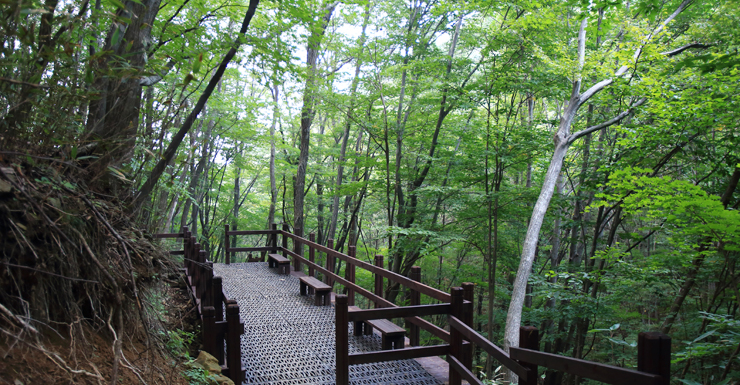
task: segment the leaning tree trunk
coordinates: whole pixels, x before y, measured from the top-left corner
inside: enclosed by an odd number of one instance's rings
[[[174,157],[181,142],[204,107],[223,75],[228,65],[235,55],[243,39],[240,38],[235,40],[234,46],[228,52],[222,61],[209,82],[194,108],[188,116],[179,131],[173,136],[172,140],[162,155],[162,159],[157,163],[144,184],[135,198],[128,207],[128,210],[134,212],[148,199],[156,184],[167,166]],[[250,2],[239,33],[241,35],[245,34],[258,5],[260,0],[250,0]]]
[[[571,96],[567,107],[561,119],[557,132],[554,137],[554,152],[546,174],[540,195],[534,207],[523,246],[519,267],[515,279],[506,324],[504,340],[504,347],[508,352],[508,347],[519,345],[519,331],[526,287],[533,263],[540,230],[548,207],[553,194],[558,176],[561,171],[564,159],[570,144],[581,137],[619,122],[631,113],[634,108],[644,103],[647,99],[643,98],[634,103],[632,107],[624,111],[610,120],[575,133],[571,134],[570,129],[573,121],[580,107],[597,93],[613,83],[615,78],[624,75],[630,67],[625,65],[620,68],[612,78],[601,81],[590,88],[586,92],[581,93],[581,79],[580,75],[585,59],[585,45],[587,18],[583,18],[579,32],[578,41],[578,76],[574,82]],[[645,39],[643,45],[636,50],[633,56],[633,61],[638,59],[645,44],[662,30],[666,24],[678,15],[692,0],[684,0],[674,12],[649,35]],[[512,381],[516,381],[516,376],[509,371],[507,375]]]

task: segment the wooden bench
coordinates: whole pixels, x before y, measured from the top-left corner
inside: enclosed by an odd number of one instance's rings
[[[375,319],[377,320],[355,321],[354,326],[354,335],[358,336],[363,334],[368,335],[372,335],[374,327],[381,333],[382,350],[403,349],[404,347],[404,339],[406,330],[403,328],[386,319]],[[348,309],[350,312],[360,310],[360,308],[353,306],[349,306]]]
[[[299,278],[300,282],[300,293],[303,297],[308,294],[308,288],[310,287],[315,297],[315,306],[329,305],[330,299],[331,286],[325,284],[321,281],[313,277],[304,276]]]
[[[283,274],[288,275],[290,270],[290,260],[287,258],[279,254],[268,254],[268,264],[269,268],[278,267],[280,272]]]

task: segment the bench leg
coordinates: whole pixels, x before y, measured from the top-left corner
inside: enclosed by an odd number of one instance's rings
[[[365,322],[364,323],[364,334],[367,335],[372,335],[373,333],[373,328],[369,323]]]
[[[268,258],[268,266],[269,268],[273,268],[274,267],[274,263],[272,258]]]
[[[303,296],[307,295],[306,290],[307,285],[302,281],[300,281],[300,295]]]
[[[392,344],[390,340],[390,339],[385,336],[382,336],[382,350],[392,350]]]
[[[285,264],[281,265],[281,272],[286,275],[289,275],[289,264]]]
[[[395,338],[393,342],[393,348],[396,349],[403,349],[404,347],[404,338],[402,337],[398,338]]]
[[[322,306],[324,301],[324,297],[325,293],[320,293],[316,292],[314,296],[315,298],[315,306]]]
[[[363,326],[364,322],[362,321],[355,321],[354,324],[354,328],[353,333],[355,336],[359,336],[363,334]]]

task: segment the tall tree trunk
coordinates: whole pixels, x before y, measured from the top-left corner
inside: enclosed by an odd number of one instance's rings
[[[270,148],[269,167],[270,189],[270,203],[267,224],[267,228],[271,229],[272,224],[275,223],[275,216],[278,194],[276,182],[276,169],[275,165],[276,149],[276,139],[275,132],[279,111],[279,84],[276,75],[271,90],[273,101],[273,108],[272,119],[270,127]],[[271,244],[272,238],[277,235],[268,235],[268,244]],[[264,260],[264,253],[263,251],[262,259]]]
[[[308,71],[306,85],[303,94],[303,106],[301,111],[299,149],[300,149],[297,172],[294,184],[294,228],[296,232],[300,231],[298,235],[302,235],[304,224],[305,177],[309,154],[310,130],[315,114],[317,79],[317,67],[320,45],[326,29],[331,19],[332,15],[337,3],[333,3],[323,8],[324,14],[316,28],[311,28],[311,34],[308,40],[307,53],[307,67]]]
[[[424,182],[430,170],[438,143],[439,134],[446,116],[451,112],[454,106],[446,104],[449,90],[446,86],[442,91],[439,111],[430,147],[428,159],[419,171],[417,168],[415,178],[411,185],[409,193],[409,202],[405,203],[403,190],[398,182],[400,167],[398,158],[396,167],[398,212],[397,217],[398,226],[404,228],[410,228],[417,219],[417,212],[418,196],[416,191]],[[411,266],[419,256],[418,252],[411,253],[404,256],[402,248],[407,237],[400,235],[396,242],[392,255],[393,264],[392,271],[402,274],[409,273],[401,270],[401,266]],[[463,20],[464,14],[461,14],[457,21],[454,34],[449,48],[446,66],[445,79],[449,79],[452,69],[452,63]],[[388,299],[392,302],[397,298],[399,285],[396,283],[389,285],[388,294]],[[401,145],[400,141],[397,145]]]
[[[339,209],[340,191],[343,181],[344,161],[345,163],[347,145],[350,134],[351,123],[354,119],[353,115],[356,101],[357,89],[359,82],[359,76],[362,64],[362,55],[366,38],[366,29],[369,22],[370,10],[370,3],[365,4],[365,15],[362,27],[361,35],[358,39],[358,46],[360,50],[356,60],[355,71],[354,77],[351,85],[349,101],[341,144],[340,156],[338,161],[337,174],[333,199],[332,210],[328,234],[328,239],[334,239],[338,220]]]
[[[111,80],[106,72],[99,75],[95,86],[101,93],[101,99],[107,99],[102,103],[91,103],[85,139],[99,142],[96,152],[104,154],[92,164],[94,173],[104,173],[110,164],[116,165],[124,163],[131,158],[136,140],[141,102],[142,84],[139,78],[145,69],[147,58],[147,45],[151,38],[151,29],[160,7],[161,0],[125,1],[125,8],[117,12],[131,21],[128,25],[114,24],[106,37],[105,50],[113,51],[111,57],[126,58],[128,73],[119,79]],[[103,69],[107,68],[109,63],[102,63]]]
[[[240,183],[241,169],[235,160],[234,165],[236,169],[236,174],[234,180],[233,198],[232,219],[230,230],[234,231],[238,230],[240,202]],[[230,247],[236,247],[236,237],[231,237],[232,245],[231,243]],[[238,151],[237,157],[241,157],[241,147]]]

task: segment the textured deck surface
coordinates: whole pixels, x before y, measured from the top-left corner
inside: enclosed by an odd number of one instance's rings
[[[240,316],[245,326],[245,333],[242,337],[243,364],[246,368],[246,384],[335,384],[335,315],[333,306],[313,306],[313,298],[299,296],[299,278],[277,274],[277,269],[269,269],[266,263],[254,263],[214,264],[214,274],[223,277],[223,286],[230,299],[236,299],[240,307]],[[350,384],[380,384],[441,385],[440,381],[431,375],[415,360],[403,360],[350,366]],[[380,336],[353,336],[351,323],[349,325],[350,353],[381,350]]]

